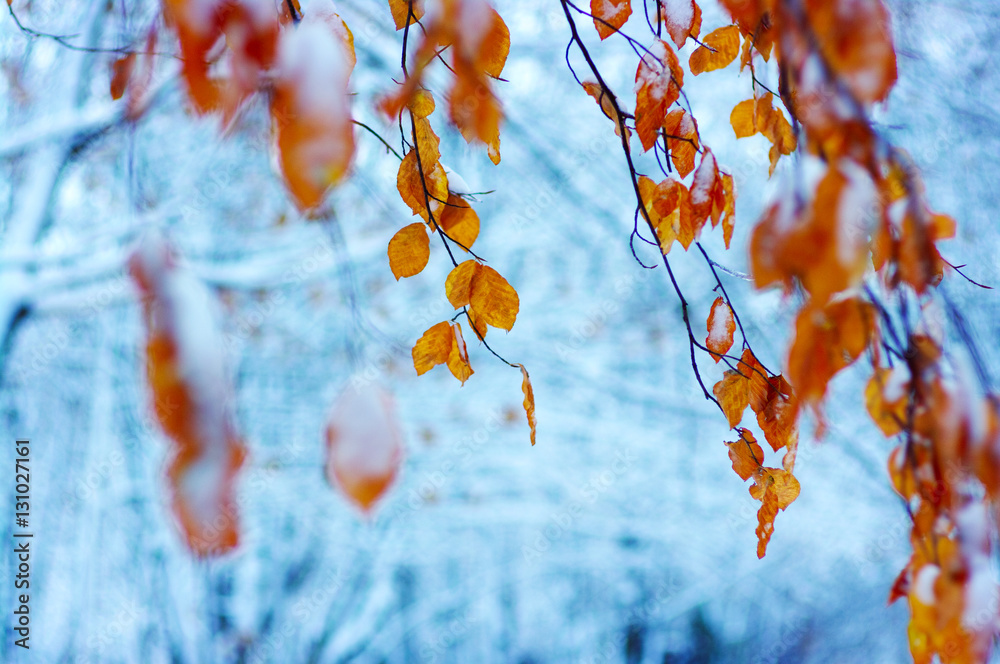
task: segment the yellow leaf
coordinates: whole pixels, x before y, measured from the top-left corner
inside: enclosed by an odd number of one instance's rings
[[[441,211],[438,221],[440,226],[448,236],[456,242],[464,250],[470,249],[478,236],[480,229],[480,220],[477,214],[465,200],[459,196],[450,193],[446,204]]]
[[[481,44],[479,62],[486,74],[494,78],[500,77],[510,51],[510,37],[509,30],[502,18],[494,9],[490,8],[492,16],[492,22],[490,30]]]
[[[736,105],[731,112],[730,121],[737,138],[744,138],[752,136],[756,134],[757,130],[755,122],[755,103],[753,99],[749,99],[741,102]]]
[[[423,17],[424,11],[423,0],[412,0],[412,16],[409,16],[410,6],[411,0],[389,0],[389,5],[397,31],[406,27],[409,17],[409,24],[418,21]]]
[[[478,314],[479,319],[490,325],[510,331],[514,324],[519,308],[519,298],[514,288],[498,273],[490,267],[480,264],[477,271],[472,280],[470,298],[470,302]]]
[[[418,375],[422,375],[437,365],[448,363],[451,351],[454,344],[454,335],[448,322],[441,322],[428,329],[415,344],[412,350],[413,363]]]
[[[459,322],[451,325],[452,335],[452,342],[447,361],[447,365],[452,374],[463,384],[474,373],[470,365],[466,347]]]
[[[390,267],[397,281],[402,277],[411,277],[422,271],[427,264],[429,257],[429,239],[424,223],[413,223],[403,228],[394,235],[388,246],[388,254]]]
[[[692,75],[698,75],[704,72],[720,69],[725,67],[735,60],[739,52],[740,42],[740,34],[739,29],[735,24],[717,29],[702,39],[704,45],[695,50],[690,57],[689,64]]]
[[[459,309],[470,304],[471,300],[471,291],[472,281],[479,269],[479,263],[471,259],[461,263],[452,270],[447,277],[445,286],[447,298],[455,309]]]
[[[446,174],[440,163],[434,163],[432,168],[428,165],[418,161],[415,150],[411,149],[405,156],[401,163],[397,176],[397,188],[403,201],[411,210],[414,215],[420,215],[429,224],[428,205],[431,213],[436,215],[441,206],[440,200],[446,200],[448,195],[447,178]],[[420,165],[424,168],[425,177],[422,181],[420,176]]]
[[[522,364],[517,365],[521,369],[522,375],[522,391],[524,395],[523,405],[525,410],[530,429],[530,439],[533,447],[536,441],[536,424],[535,403],[532,386],[530,382],[529,375],[526,369]]]

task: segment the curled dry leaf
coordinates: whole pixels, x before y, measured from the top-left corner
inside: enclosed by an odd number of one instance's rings
[[[522,373],[522,390],[524,397],[523,404],[530,429],[530,435],[531,445],[534,446],[536,441],[536,424],[535,403],[532,385],[531,385],[528,372],[523,365],[517,364]]]
[[[415,344],[412,350],[413,363],[418,375],[422,375],[436,366],[444,363],[456,378],[463,383],[474,373],[469,363],[466,345],[463,338],[460,324],[445,321],[437,324],[428,329]]]

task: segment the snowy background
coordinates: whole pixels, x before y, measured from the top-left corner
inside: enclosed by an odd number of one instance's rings
[[[866,419],[862,404],[863,367],[835,380],[828,437],[818,445],[805,436],[797,467],[802,496],[779,518],[765,560],[755,558],[756,508],[726,455],[727,426],[692,377],[680,308],[662,270],[641,270],[628,251],[634,202],[613,126],[574,82],[562,59],[569,33],[558,1],[499,0],[513,43],[500,92],[506,111],[499,167],[440,122],[443,160],[478,191],[496,189],[476,206],[484,228],[475,248],[519,290],[522,309],[512,333],[490,332],[493,348],[531,371],[538,407],[538,445],[531,448],[521,403],[520,376],[469,341],[474,375],[463,388],[441,367],[418,379],[409,350],[424,329],[453,315],[442,288],[450,263],[436,244],[424,274],[395,283],[384,251],[391,235],[412,218],[395,190],[396,159],[362,131],[354,176],[332,195],[336,219],[309,224],[295,213],[272,164],[266,104],[258,99],[221,138],[215,120],[189,116],[170,60],[161,63],[155,109],[136,126],[127,125],[108,93],[110,55],[71,51],[48,39],[25,37],[7,16],[0,26],[0,438],[32,440],[32,651],[12,646],[13,555],[0,561],[0,605],[5,613],[0,659],[12,662],[518,662],[907,662],[905,605],[884,606],[891,582],[907,559],[908,521],[886,478],[885,459],[891,446]],[[242,544],[237,553],[205,563],[191,557],[171,522],[162,470],[168,445],[146,408],[141,311],[122,258],[148,228],[159,228],[221,299],[238,424],[252,455],[241,473]],[[984,2],[893,2],[900,81],[877,122],[922,165],[931,204],[959,220],[959,235],[944,255],[983,283],[1000,284],[996,223],[1000,166],[1000,78],[995,70],[1000,8]],[[322,432],[329,404],[350,381],[377,381],[394,393],[407,443],[402,475],[370,519],[363,519],[322,476]],[[728,123],[729,110],[752,91],[735,66],[685,82],[703,136],[737,183],[737,224],[732,251],[724,252],[718,230],[703,239],[717,261],[745,271],[747,234],[792,160],[767,182],[767,142],[760,136],[736,142]],[[23,22],[81,45],[130,46],[140,39],[156,11],[155,2],[14,1]],[[372,111],[372,100],[398,74],[399,40],[384,2],[344,1],[337,4],[357,40],[354,114],[391,139],[396,131]],[[795,303],[724,276],[760,359],[777,368]],[[965,309],[984,347],[1000,334],[998,296],[950,278],[947,293]],[[700,255],[670,254],[701,331],[714,295]],[[613,41],[593,49],[615,90],[630,91],[637,57]],[[13,479],[4,474],[0,514],[13,513]],[[717,7],[705,2],[705,31],[724,24]],[[710,383],[722,375],[710,362],[701,365]],[[577,19],[592,43],[598,41],[587,19]],[[13,526],[4,518],[4,549]]]

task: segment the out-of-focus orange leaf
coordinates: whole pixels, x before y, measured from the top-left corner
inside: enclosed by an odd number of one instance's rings
[[[724,68],[734,61],[739,52],[740,42],[740,32],[738,27],[733,25],[720,28],[705,36],[703,40],[703,46],[699,46],[692,54],[689,60],[689,67],[693,75]]]
[[[336,26],[344,24],[336,14],[318,12],[301,22],[296,29],[283,31],[279,59],[279,71],[272,99],[271,112],[281,168],[288,188],[300,210],[314,208],[322,201],[327,190],[342,179],[349,167],[354,153],[354,138],[347,86],[353,63],[353,41],[345,25],[341,31]]]
[[[591,0],[591,12],[595,27],[602,41],[613,34],[624,26],[632,12],[631,0]]]
[[[764,457],[763,450],[749,430],[742,428],[737,430],[741,438],[734,442],[726,442],[733,469],[741,479],[745,481],[751,478],[762,464]]]
[[[796,276],[818,302],[826,301],[834,295],[860,283],[868,264],[868,234],[866,224],[872,208],[876,204],[873,187],[865,174],[857,169],[849,177],[837,167],[829,169],[817,187],[815,199],[806,208],[793,212],[787,204],[776,204],[769,209],[753,232],[751,240],[751,262],[756,285],[761,288],[773,283],[783,283],[788,290]]]
[[[198,556],[216,555],[236,548],[239,538],[238,512],[235,491],[236,475],[246,456],[246,450],[234,426],[231,392],[223,365],[224,347],[219,330],[215,304],[205,287],[190,275],[179,269],[169,245],[158,238],[149,237],[142,241],[129,260],[129,270],[141,294],[147,329],[146,366],[153,412],[163,431],[173,443],[167,468],[172,507],[190,549]]]
[[[880,367],[876,367],[874,375],[868,382],[865,391],[866,407],[873,420],[886,437],[891,437],[901,432],[906,421],[906,407],[909,384],[902,369],[892,370]]]
[[[536,425],[535,402],[532,386],[526,369],[522,364],[517,364],[522,373],[522,390],[524,397],[523,403],[530,429],[530,435],[531,445],[534,446],[536,441]]]
[[[466,250],[470,249],[478,236],[480,229],[480,220],[477,214],[463,198],[454,194],[449,194],[446,205],[442,208],[438,221],[439,225],[449,237],[459,244],[461,249]]]
[[[813,41],[821,52],[825,62],[850,89],[856,99],[864,104],[885,100],[897,77],[896,56],[892,39],[892,28],[889,14],[882,0],[869,0],[862,2],[808,0],[805,4],[807,16],[814,36]]]
[[[636,75],[637,102],[635,115],[636,129],[644,149],[648,151],[653,145],[665,121],[669,107],[678,99],[683,82],[683,73],[673,47],[665,41],[656,41],[641,59]]]
[[[736,326],[732,310],[722,297],[718,297],[713,303],[707,322],[708,335],[706,339],[706,345],[709,349],[716,363],[720,361],[722,355],[726,354],[733,345]]]
[[[188,95],[197,112],[204,113],[221,109],[229,118],[241,102],[258,88],[262,72],[271,69],[275,59],[279,29],[279,18],[273,4],[265,0],[164,0],[164,13],[177,32],[181,48],[182,74],[187,85]],[[223,37],[227,46],[225,76],[217,76],[211,71],[210,52]]]
[[[873,333],[874,310],[871,304],[852,296],[824,306],[810,301],[801,310],[796,321],[796,335],[789,352],[788,365],[788,378],[801,402],[817,408],[824,398],[829,381],[841,370],[855,361],[865,350]]]
[[[393,481],[401,464],[403,453],[402,440],[391,395],[375,383],[359,383],[344,390],[334,403],[329,416],[326,431],[326,476],[331,485],[339,486],[344,492],[364,513],[368,513]]]
[[[123,57],[116,59],[112,64],[112,74],[110,86],[110,92],[113,100],[118,100],[123,96],[132,74],[136,60],[136,53],[131,53]]]
[[[399,230],[390,241],[388,247],[388,254],[390,267],[397,281],[403,277],[411,277],[421,272],[427,264],[429,257],[429,239],[425,225],[421,223],[413,223]]]
[[[394,22],[397,31],[403,29],[409,22],[410,24],[422,20],[424,13],[424,0],[389,0],[389,6]]]

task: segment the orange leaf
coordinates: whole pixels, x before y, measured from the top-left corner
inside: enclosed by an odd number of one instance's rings
[[[737,370],[727,370],[722,380],[713,387],[713,392],[718,400],[732,428],[739,424],[748,405],[765,403],[768,386],[766,374],[750,350],[745,349],[737,366]]]
[[[136,59],[136,53],[131,53],[123,57],[115,60],[112,65],[112,76],[110,86],[110,92],[113,100],[121,99],[127,87],[133,71]]]
[[[712,353],[713,358],[717,364],[723,355],[727,353],[734,343],[734,335],[736,327],[732,309],[720,296],[713,303],[707,322],[708,337],[706,339],[706,345]]]
[[[696,123],[691,115],[684,110],[678,109],[668,113],[663,125],[663,129],[667,137],[667,143],[672,162],[680,177],[684,178],[694,170],[695,157],[699,143]]]
[[[736,105],[731,112],[730,121],[737,138],[744,138],[752,136],[757,133],[757,129],[755,121],[755,100],[749,99],[741,102]]]
[[[713,393],[718,400],[728,421],[731,428],[735,428],[740,422],[749,403],[748,383],[745,377],[735,370],[727,370],[722,380],[713,387]]]
[[[754,485],[750,487],[750,493],[753,498],[761,501],[762,505],[758,512],[758,526],[756,532],[758,539],[757,558],[763,558],[774,528],[774,521],[778,511],[786,509],[798,496],[800,492],[800,486],[798,481],[791,473],[781,469],[761,467],[754,474]]]
[[[411,149],[403,158],[397,176],[397,188],[403,201],[408,205],[414,215],[419,215],[430,224],[428,209],[436,216],[442,205],[439,201],[447,199],[448,195],[447,176],[440,162],[425,165],[422,160],[422,154],[419,164],[415,149]],[[421,166],[425,175],[422,180],[420,173]]]
[[[454,376],[463,384],[474,372],[470,366],[466,347],[459,322],[451,324],[452,342],[447,361],[447,366]]]
[[[517,365],[521,369],[522,375],[522,391],[524,395],[523,405],[525,410],[530,429],[530,438],[532,446],[535,446],[536,430],[536,426],[535,403],[532,386],[526,369],[522,364]]]
[[[824,61],[849,88],[857,100],[863,103],[872,103],[885,100],[897,77],[896,56],[892,39],[892,28],[889,13],[882,0],[870,0],[860,3],[830,2],[823,0],[808,0],[805,4],[807,16],[814,35],[814,42],[822,54]]]
[[[351,65],[348,56],[353,57],[353,46],[349,46],[344,35],[333,31],[321,12],[316,20],[302,22],[295,30],[283,32],[279,72],[272,99],[271,112],[281,168],[285,181],[298,207],[303,210],[316,207],[323,199],[327,190],[346,174],[354,153],[354,139],[347,86]],[[326,53],[337,53],[342,57],[314,58],[316,50]],[[321,85],[325,94],[316,95],[314,89]],[[328,20],[340,20],[335,15]]]
[[[403,29],[409,23],[411,24],[421,19],[424,14],[424,4],[423,0],[412,0],[412,15],[410,15],[411,0],[389,0],[389,6],[394,22],[397,31]]]
[[[441,322],[431,327],[418,339],[411,352],[415,369],[418,375],[422,375],[438,365],[448,363],[452,347],[454,346],[454,335],[448,322]]]
[[[735,188],[732,176],[724,173],[722,176],[723,187],[724,205],[722,218],[723,234],[724,242],[727,249],[729,248],[734,229],[735,215]]]
[[[824,307],[811,301],[804,306],[796,319],[796,335],[789,352],[788,365],[788,376],[800,400],[805,403],[817,408],[825,396],[827,385],[834,375],[856,360],[866,348],[873,332],[874,312],[872,305],[857,298],[847,298]]]
[[[441,211],[438,221],[440,226],[448,236],[456,242],[464,250],[470,249],[478,236],[480,229],[480,220],[477,214],[465,200],[459,196],[450,193],[446,204]]]
[[[624,129],[626,141],[630,140],[630,131],[625,125],[625,119],[621,117],[616,117],[615,107],[609,94],[597,83],[589,81],[584,81],[582,85],[585,91],[597,102],[605,116],[614,121],[616,135],[621,136]]]
[[[480,51],[478,62],[486,74],[494,78],[500,78],[510,50],[510,37],[509,30],[502,18],[494,9],[490,8],[492,21],[489,33],[485,36],[480,46]]]
[[[689,60],[689,67],[693,75],[724,68],[734,61],[739,52],[740,42],[740,30],[735,24],[717,29],[708,35],[702,40],[704,45],[696,49],[692,54]]]
[[[331,485],[337,485],[364,512],[369,512],[395,478],[402,460],[402,437],[399,431],[394,405],[391,395],[375,383],[365,383],[345,389],[337,399],[329,416],[326,431],[326,476]]]
[[[233,424],[232,397],[223,364],[224,350],[218,323],[217,306],[208,290],[192,276],[176,267],[177,262],[169,245],[154,236],[142,241],[128,261],[129,271],[141,294],[147,329],[146,366],[152,410],[162,430],[172,443],[167,468],[171,505],[189,548],[198,556],[218,554],[234,549],[239,542],[238,505],[235,493],[236,476],[245,459],[246,450]]]
[[[866,407],[873,420],[887,438],[898,434],[903,430],[906,420],[906,413],[907,395],[909,391],[909,382],[906,378],[906,374],[900,369],[892,370],[880,367],[876,367],[874,374],[867,384],[865,391]]]
[[[502,276],[489,266],[477,264],[478,269],[473,277],[470,290],[470,303],[475,310],[479,319],[490,325],[510,331],[514,324],[519,308],[519,299],[517,293]]]
[[[742,439],[732,442],[726,442],[733,469],[744,482],[754,475],[764,460],[764,452],[750,431],[746,429],[738,429]]]
[[[794,463],[794,449],[797,443],[797,419],[798,409],[797,400],[792,391],[791,387],[782,376],[775,376],[768,379],[766,396],[762,399],[751,399],[751,406],[757,414],[758,423],[772,449],[776,452],[787,446],[791,455],[789,462]]]
[[[411,277],[422,271],[427,264],[429,257],[429,239],[424,223],[413,223],[403,228],[394,235],[388,246],[388,254],[390,267],[397,281],[402,277]]]
[[[669,107],[679,98],[680,90],[683,85],[683,73],[673,47],[665,41],[657,41],[642,58],[636,73],[637,102],[635,115],[636,129],[642,143],[644,150],[648,151],[653,145],[665,121]]]
[[[668,34],[678,49],[682,48],[688,37],[692,35],[697,36],[701,22],[700,9],[693,0],[659,0],[660,10]]]
[[[595,26],[602,41],[624,26],[632,12],[630,0],[591,0],[591,12]]]
[[[479,269],[479,263],[470,259],[461,263],[452,270],[446,279],[446,294],[449,301],[455,309],[459,309],[470,304],[472,282]]]

